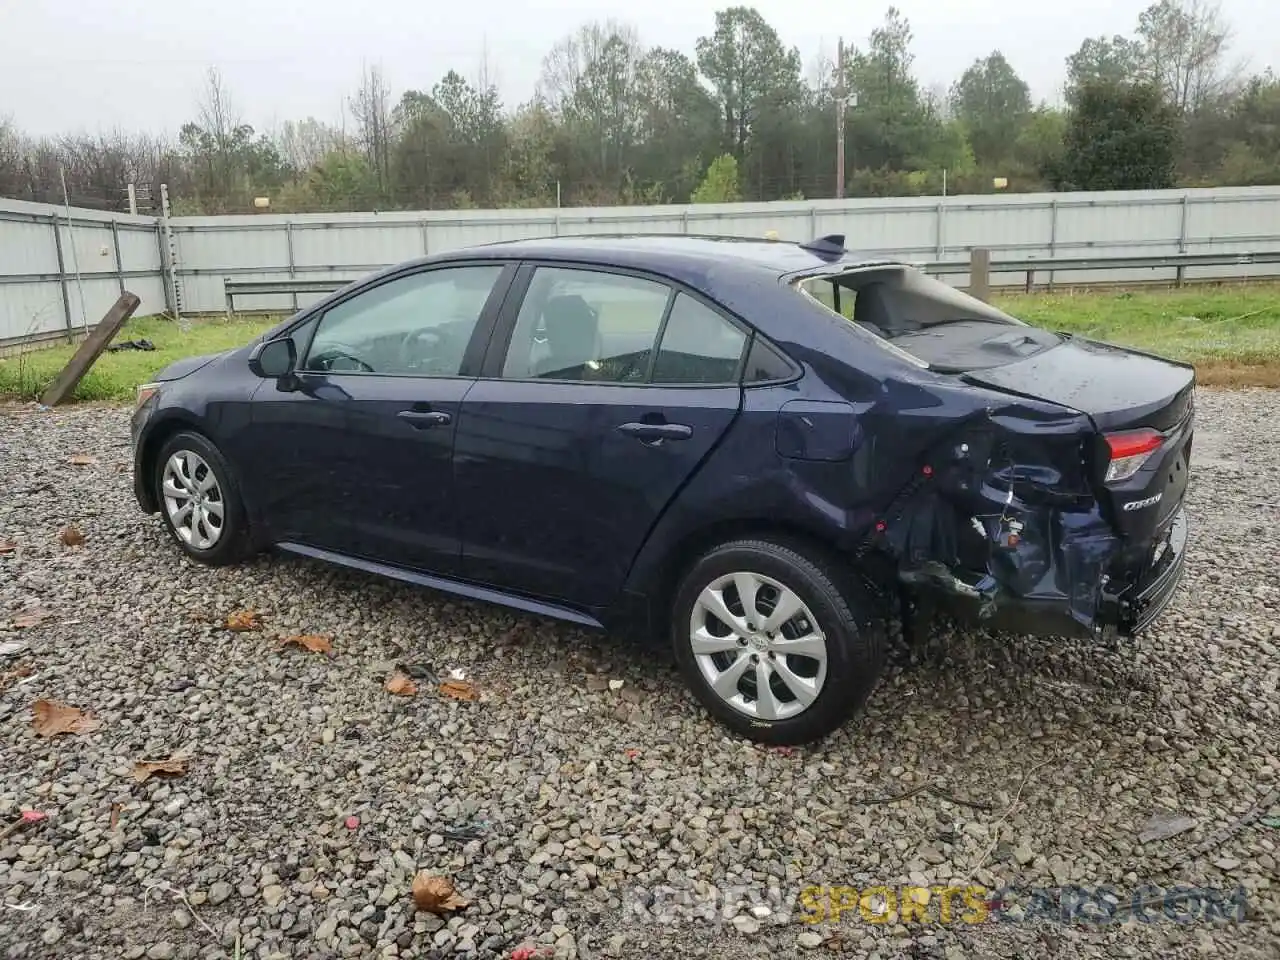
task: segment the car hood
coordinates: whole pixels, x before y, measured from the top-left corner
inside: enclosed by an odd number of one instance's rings
[[[163,369],[151,379],[156,382],[164,382],[176,380],[189,375],[226,356],[235,351],[224,351],[217,353],[189,357],[178,360]]]

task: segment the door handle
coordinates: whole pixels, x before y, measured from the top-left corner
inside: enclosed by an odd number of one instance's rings
[[[414,429],[426,429],[435,426],[451,424],[452,417],[449,413],[438,411],[403,410],[398,413],[398,417],[409,422]]]
[[[690,426],[683,424],[659,423],[630,422],[622,424],[617,427],[618,431],[625,435],[634,437],[648,443],[654,443],[666,440],[682,440],[690,438],[693,432]]]

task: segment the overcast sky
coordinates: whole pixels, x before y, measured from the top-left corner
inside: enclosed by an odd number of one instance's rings
[[[380,63],[393,90],[428,88],[450,67],[473,79],[485,48],[506,104],[513,105],[530,96],[545,53],[557,39],[589,20],[613,17],[634,24],[646,44],[674,47],[692,55],[696,38],[713,30],[715,9],[729,5],[725,0],[569,0],[458,2],[449,0],[105,0],[0,0],[0,115],[33,134],[124,129],[173,133],[193,112],[207,66],[218,65],[244,119],[261,129],[309,115],[337,123],[345,96],[356,87],[363,62]],[[1035,99],[1058,99],[1065,59],[1087,35],[1131,34],[1148,0],[1075,0],[1065,3],[994,0],[897,0],[915,35],[916,73],[926,85],[949,84],[975,59],[999,48],[1031,86]],[[755,5],[788,44],[799,48],[807,73],[819,55],[834,53],[837,37],[862,45],[889,5],[842,0],[759,0]],[[1236,29],[1234,53],[1259,70],[1280,60],[1280,4],[1270,0],[1222,0],[1222,9]]]

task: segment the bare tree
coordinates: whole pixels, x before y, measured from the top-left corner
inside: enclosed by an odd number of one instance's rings
[[[238,175],[238,151],[243,141],[253,131],[246,127],[218,69],[210,66],[206,73],[205,83],[197,102],[197,122],[183,125],[179,141],[194,166],[195,179],[202,191],[224,202],[233,195]]]
[[[23,182],[23,164],[27,145],[17,129],[9,118],[0,118],[0,196],[18,196]]]
[[[380,191],[385,195],[389,184],[391,126],[389,105],[390,94],[380,67],[370,67],[366,65],[362,73],[361,83],[354,96],[349,99],[349,108],[356,123],[356,138],[375,174]]]
[[[1193,112],[1210,100],[1224,93],[1236,78],[1236,71],[1228,67],[1226,58],[1232,38],[1231,27],[1222,15],[1219,0],[1159,0],[1140,15],[1138,31],[1143,46],[1142,57],[1144,72],[1160,87],[1169,103],[1184,113]]]
[[[283,123],[274,138],[277,148],[284,159],[297,171],[305,171],[313,167],[327,154],[343,147],[343,136],[340,130],[312,117],[299,121],[287,121]]]

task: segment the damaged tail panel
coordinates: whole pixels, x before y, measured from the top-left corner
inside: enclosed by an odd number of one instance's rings
[[[1134,633],[1158,613],[1176,584],[1187,527],[1179,506],[1186,481],[1183,448],[1171,454],[1177,475],[1169,509],[1162,511],[1158,528],[1140,539],[1128,536],[1106,487],[1109,451],[1089,415],[1046,403],[1015,401],[975,412],[922,454],[915,472],[876,521],[869,545],[890,562],[901,586],[943,598],[948,606],[994,628],[1030,633],[1092,637],[1109,632]],[[1181,426],[1189,449],[1190,422]]]

